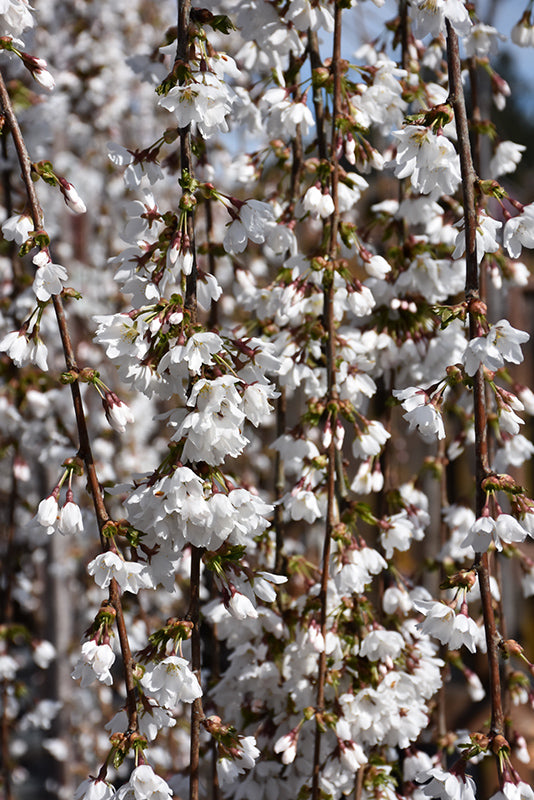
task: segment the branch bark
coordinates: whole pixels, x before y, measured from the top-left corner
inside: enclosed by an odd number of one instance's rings
[[[334,14],[334,35],[332,65],[333,75],[333,100],[331,142],[330,144],[332,161],[331,192],[334,208],[330,221],[330,231],[327,263],[323,280],[324,290],[323,323],[324,328],[327,381],[327,421],[332,422],[330,415],[334,408],[336,399],[335,376],[335,341],[334,292],[335,261],[337,254],[337,237],[339,221],[338,187],[339,179],[339,165],[336,157],[337,141],[337,121],[340,115],[341,93],[341,73],[340,69],[341,49],[341,6],[336,2]],[[332,533],[335,525],[336,503],[336,476],[335,417],[334,413],[332,433],[327,450],[327,507],[325,532],[323,546],[321,579],[319,596],[320,606],[320,628],[324,642],[327,634],[327,597]],[[326,653],[323,649],[319,657],[316,700],[316,721],[311,800],[318,800],[320,793],[319,783],[321,762],[322,715],[324,711],[326,672]],[[317,126],[320,131],[322,121],[318,117]],[[319,149],[321,157],[321,134],[319,133]]]
[[[469,312],[469,335],[471,339],[479,335],[478,318],[474,312],[474,304],[479,301],[479,274],[476,247],[477,212],[475,194],[476,175],[474,169],[469,138],[467,114],[461,78],[461,65],[457,35],[447,19],[447,49],[449,69],[450,92],[449,99],[454,111],[462,175],[466,253],[466,296]],[[500,637],[497,632],[490,586],[490,574],[488,554],[478,555],[475,563],[478,571],[488,657],[491,706],[491,734],[495,736],[504,734],[504,721],[499,664],[498,642]],[[476,488],[475,511],[477,518],[482,515],[486,498],[482,483],[489,472],[487,441],[487,420],[484,373],[481,365],[474,377],[473,386],[475,441],[475,474]]]

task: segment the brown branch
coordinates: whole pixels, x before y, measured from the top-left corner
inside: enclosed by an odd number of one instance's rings
[[[283,516],[283,506],[278,502],[275,504],[274,517],[275,541],[275,573],[279,574],[283,574],[284,566],[284,542],[285,526]],[[285,387],[281,387],[276,409],[277,429],[277,439],[285,433],[286,425],[287,399]],[[285,478],[284,461],[278,449],[275,456],[275,496],[277,501],[281,499],[285,491]]]
[[[193,256],[193,266],[191,272],[186,279],[185,308],[190,312],[190,320],[194,325],[197,314],[196,290],[197,282],[197,268],[193,210],[188,210],[187,215],[187,234],[191,251]],[[191,0],[178,0],[177,60],[183,62],[188,60],[190,43],[189,38],[189,32],[191,5]],[[191,142],[191,126],[189,125],[179,130],[180,136],[180,161],[182,177],[193,177],[193,164]]]
[[[192,667],[200,684],[201,676],[201,648],[200,625],[200,570],[202,553],[201,549],[193,546],[191,550],[190,589],[190,607],[188,615],[188,619],[193,623],[191,639],[191,651]],[[201,721],[204,716],[201,697],[193,701],[191,708],[190,757],[190,775],[189,796],[190,800],[198,800],[199,794],[200,727]]]
[[[321,580],[319,593],[321,634],[325,642],[327,630],[327,596],[330,558],[331,540],[335,524],[336,504],[335,402],[336,398],[335,379],[335,334],[334,303],[334,279],[335,261],[337,254],[337,236],[339,221],[338,187],[339,179],[339,166],[335,156],[337,141],[337,120],[340,113],[341,95],[341,73],[340,69],[341,49],[341,6],[336,2],[334,13],[335,17],[332,65],[333,75],[333,100],[331,146],[332,167],[331,182],[331,192],[334,205],[334,210],[330,220],[330,231],[328,251],[329,257],[323,281],[324,291],[323,324],[324,328],[327,381],[327,420],[334,424],[330,441],[327,451],[327,507],[325,532],[323,546]],[[326,653],[324,647],[319,656],[316,701],[316,721],[313,763],[311,800],[318,800],[320,795],[319,783],[321,760],[322,717],[324,710],[326,674]],[[318,131],[322,127],[321,120],[317,119]]]
[[[70,384],[79,441],[79,454],[85,465],[88,486],[93,502],[100,535],[102,549],[108,549],[102,534],[103,525],[109,520],[92,453],[79,383],[75,381]],[[43,212],[38,199],[32,179],[31,161],[2,75],[0,73],[0,103],[8,123],[20,166],[35,230],[41,229],[44,223]],[[118,634],[124,668],[127,697],[128,724],[130,733],[138,730],[135,686],[132,671],[133,662],[129,645],[119,591],[116,581],[112,581],[110,592],[115,610]],[[67,370],[78,370],[61,298],[55,294],[52,299],[62,343]]]
[[[461,79],[461,66],[457,35],[447,19],[447,51],[449,68],[450,92],[449,98],[454,110],[462,175],[466,255],[466,295],[469,311],[469,335],[471,339],[478,335],[478,320],[472,305],[479,300],[479,282],[476,246],[477,213],[475,198],[475,187],[476,177],[472,159],[464,94]],[[499,665],[498,642],[500,638],[497,632],[490,586],[490,577],[488,553],[477,556],[476,563],[478,571],[488,657],[491,707],[491,732],[493,736],[504,734],[504,722]],[[482,483],[489,471],[487,447],[487,422],[484,373],[481,365],[473,379],[475,446],[475,474],[476,488],[475,511],[477,518],[481,516],[485,505],[485,494]]]
[[[327,160],[328,157],[325,124],[325,115],[322,91],[318,86],[312,84],[313,99],[316,121],[319,157],[323,160]],[[317,32],[310,30],[308,34],[308,47],[312,71],[323,67],[320,55]]]
[[[410,28],[408,10],[408,0],[400,0],[399,5],[399,20],[401,48],[401,68],[408,71],[409,61],[409,34]]]
[[[14,567],[14,549],[15,515],[18,493],[18,483],[15,471],[15,461],[18,449],[14,448],[12,465],[11,484],[7,509],[7,523],[4,528],[5,544],[3,563],[2,623],[8,627],[13,621],[13,600],[12,596],[16,574]],[[4,793],[4,800],[12,800],[13,795],[12,786],[12,775],[13,765],[9,747],[11,722],[8,706],[9,700],[9,679],[3,678],[1,686],[1,701],[0,742],[1,770]]]
[[[192,545],[191,552],[190,585],[190,603],[188,617],[193,624],[191,639],[192,667],[200,683],[201,679],[200,599],[200,571],[202,550]],[[200,698],[193,700],[191,711],[189,800],[198,800],[199,794],[200,725],[203,715],[202,702]],[[189,313],[191,322],[195,324],[197,317],[197,269],[194,230],[194,210],[187,210],[187,233],[193,260],[193,268],[186,280],[185,306]],[[189,28],[190,24],[191,0],[178,0],[177,60],[184,62],[188,61],[190,46]],[[180,129],[180,153],[182,182],[193,178],[193,165],[190,126]]]

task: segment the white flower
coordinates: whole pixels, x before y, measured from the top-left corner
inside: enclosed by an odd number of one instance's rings
[[[59,517],[59,510],[58,501],[55,495],[51,494],[40,502],[37,513],[36,518],[39,524],[49,529],[52,528],[52,530],[47,530],[47,533],[52,533]]]
[[[8,681],[12,681],[15,677],[18,667],[17,661],[10,656],[6,654],[0,653],[0,678]]]
[[[81,214],[86,213],[87,209],[85,204],[79,195],[74,185],[63,179],[60,182],[60,188],[64,197],[65,202],[72,211],[77,214]]]
[[[479,676],[475,673],[469,670],[465,670],[465,675],[467,682],[467,686],[470,698],[474,702],[480,702],[484,698],[486,694]]]
[[[402,511],[386,518],[385,523],[385,529],[380,535],[380,540],[386,554],[386,558],[391,558],[395,549],[403,552],[409,549],[413,539],[421,538],[418,534],[414,524],[405,511]]]
[[[33,657],[36,664],[43,669],[47,669],[50,664],[56,657],[56,650],[52,643],[46,640],[42,640],[36,644],[33,653]]]
[[[395,174],[399,179],[410,177],[411,183],[414,189],[433,198],[443,194],[453,194],[461,181],[459,158],[453,145],[447,137],[442,134],[435,134],[428,128],[416,125],[410,125],[402,130],[394,131],[393,136],[398,140],[397,149]]]
[[[422,631],[422,632],[433,636],[444,644],[447,644],[453,632],[456,615],[454,609],[444,603],[430,600],[420,600],[414,599],[413,604],[418,611],[425,615],[425,620],[417,625]]]
[[[358,435],[354,440],[352,447],[353,455],[356,457],[366,458],[368,456],[375,456],[379,454],[384,443],[389,439],[391,435],[379,421],[372,420],[368,424],[365,430]]]
[[[525,764],[530,764],[531,758],[527,743],[525,739],[522,735],[516,736],[513,751],[513,755],[520,761]]]
[[[93,576],[97,585],[104,589],[108,587],[112,579],[115,578],[122,573],[124,563],[120,556],[111,551],[97,555],[88,565],[87,570],[89,574]]]
[[[334,211],[334,203],[331,195],[320,190],[319,186],[312,186],[306,192],[303,199],[303,206],[305,211],[309,212],[316,217],[318,216],[324,219],[332,215]]]
[[[472,653],[476,652],[478,646],[481,642],[481,630],[473,619],[469,617],[467,613],[460,613],[455,616],[453,630],[448,641],[448,647],[452,650],[459,649],[463,644]],[[485,651],[485,648],[482,644],[481,650]]]
[[[534,569],[531,569],[523,574],[521,579],[521,583],[523,595],[526,598],[534,595]]]
[[[5,35],[18,37],[25,28],[33,27],[34,23],[31,13],[31,7],[27,0],[2,0],[0,7],[0,35]]]
[[[325,32],[332,33],[334,26],[334,21],[330,10],[324,7],[320,4],[313,4],[308,0],[292,0],[292,1],[285,15],[287,19],[291,20],[294,25],[298,30],[305,31],[309,29],[314,30],[324,30]]]
[[[489,172],[495,178],[505,174],[513,173],[522,157],[522,153],[527,148],[523,145],[509,141],[502,141],[497,146],[494,154],[490,161]]]
[[[252,736],[243,737],[239,736],[238,745],[232,745],[232,753],[236,753],[234,758],[220,758],[217,762],[217,773],[220,784],[224,787],[234,782],[238,775],[243,774],[246,769],[250,769],[254,766],[256,759],[260,757],[260,752],[256,745],[256,739]]]
[[[507,220],[504,226],[503,233],[503,243],[511,258],[519,258],[523,246],[530,249],[534,247],[534,202],[523,208],[523,211],[518,215]]]
[[[75,800],[112,800],[115,795],[115,789],[104,781],[92,778],[88,778],[81,783],[77,788],[74,795]]]
[[[21,245],[28,239],[30,232],[34,230],[34,225],[30,216],[24,214],[22,215],[15,214],[7,219],[2,225],[2,231],[5,239],[9,241],[15,241],[16,244]]]
[[[224,249],[230,254],[243,252],[249,239],[256,243],[263,243],[269,229],[274,223],[274,213],[271,206],[267,203],[250,199],[240,207],[238,216],[229,224],[223,243]]]
[[[284,497],[281,502],[286,512],[288,512],[291,519],[298,521],[303,519],[310,524],[321,517],[321,510],[315,494],[311,491],[301,488],[292,492]]]
[[[395,586],[389,586],[384,592],[382,600],[382,604],[385,614],[393,614],[397,613],[404,614],[408,613],[412,608],[412,602],[409,595],[405,590]]]
[[[29,363],[34,363],[43,371],[48,371],[47,359],[48,351],[46,346],[38,336],[32,336],[30,339],[23,331],[14,331],[5,335],[0,342],[0,352],[5,352],[12,360],[17,367],[22,367]]]
[[[168,800],[173,793],[170,787],[161,777],[157,776],[149,765],[144,764],[135,768],[130,776],[129,787],[133,792],[135,800]]]
[[[110,550],[95,557],[89,564],[87,568],[89,574],[94,576],[95,582],[102,588],[107,588],[112,579],[116,580],[122,590],[136,593],[142,588],[154,588],[152,580],[145,564],[122,559],[118,554]]]
[[[372,492],[378,492],[382,490],[384,483],[384,479],[378,461],[373,469],[372,460],[371,458],[360,464],[356,475],[351,484],[351,490],[356,493],[361,494],[368,494]]]
[[[44,59],[33,57],[31,63],[36,66],[29,67],[34,79],[45,88],[50,91],[55,87],[55,80],[52,74],[47,70],[47,63]],[[30,65],[26,62],[28,67]]]
[[[72,677],[76,680],[81,679],[81,687],[85,688],[97,680],[107,685],[111,685],[113,681],[110,669],[115,660],[115,656],[111,648],[108,644],[98,645],[92,640],[83,644],[81,656],[72,673]]]
[[[476,337],[469,342],[464,353],[463,360],[467,374],[473,376],[481,364],[493,371],[500,369],[506,361],[516,364],[522,363],[523,357],[520,345],[529,340],[530,336],[525,332],[513,328],[507,320],[503,319],[490,327],[489,332],[484,336]]]
[[[71,500],[67,500],[67,501],[61,510],[59,517],[58,529],[60,533],[67,535],[77,534],[83,532],[83,521],[80,507]]]
[[[276,599],[276,593],[272,584],[280,585],[288,581],[287,577],[267,572],[258,572],[253,580],[252,587],[255,595],[266,602],[271,603]]]
[[[471,546],[477,552],[486,552],[493,541],[497,550],[502,551],[502,543],[523,542],[527,535],[527,531],[513,516],[506,514],[500,514],[496,519],[486,516],[478,518],[471,527],[467,535],[463,541],[461,546]]]
[[[504,784],[503,789],[494,794],[489,800],[534,800],[534,789],[526,783],[521,781],[516,784],[511,781],[506,781]]]
[[[371,276],[382,281],[391,270],[391,266],[386,259],[379,255],[374,255],[367,261],[364,260],[364,266],[367,272]]]
[[[141,681],[144,688],[162,707],[172,709],[180,702],[191,703],[196,699],[202,696],[202,690],[197,678],[190,668],[186,660],[176,656],[169,656],[156,665],[147,669]]]
[[[444,771],[440,766],[429,770],[425,773],[420,773],[417,777],[418,782],[422,782],[426,779],[431,778],[430,782],[425,784],[422,788],[422,793],[433,800],[476,800],[476,786],[473,779],[469,776],[462,776],[449,772]]]
[[[347,304],[352,313],[356,316],[359,317],[367,316],[375,306],[376,302],[371,290],[367,286],[361,285],[357,291],[351,287],[350,288],[347,295]]]
[[[381,629],[371,630],[361,641],[359,656],[366,657],[371,661],[377,661],[389,658],[394,659],[398,657],[402,651],[404,646],[404,640],[402,635],[398,632]]]
[[[223,346],[222,340],[217,334],[209,332],[200,332],[192,335],[188,340],[183,351],[182,356],[183,360],[187,362],[189,369],[192,373],[199,374],[202,364],[209,364],[213,363],[212,356],[220,351]]]
[[[106,418],[113,429],[120,433],[124,433],[126,429],[126,424],[130,424],[136,421],[128,405],[122,401],[113,392],[107,392],[105,396],[102,400]]]
[[[507,319],[502,319],[490,327],[487,335],[489,340],[493,342],[501,355],[504,361],[519,365],[523,360],[523,356],[520,345],[528,341],[530,337],[528,333],[512,327]]]
[[[530,14],[524,15],[520,21],[514,25],[511,31],[511,39],[513,43],[521,47],[529,47],[534,46],[534,27],[530,23]]]
[[[224,81],[211,71],[195,72],[193,82],[172,87],[167,94],[159,99],[158,104],[175,114],[179,128],[183,128],[192,123],[197,126],[203,138],[210,138],[215,132],[228,132],[227,116],[232,109],[233,99]]]
[[[404,781],[413,781],[416,779],[417,775],[432,768],[433,764],[431,757],[426,752],[419,750],[414,751],[408,751],[403,763],[403,777]]]
[[[342,764],[346,769],[355,774],[368,760],[361,746],[352,740],[342,740],[338,738],[338,744],[340,751],[340,760]]]
[[[122,146],[112,142],[107,142],[109,160],[116,166],[127,166],[124,175],[124,180],[127,187],[131,189],[136,189],[140,184],[143,178],[147,178],[150,184],[153,184],[164,177],[161,167],[154,160],[138,160],[134,154]]]
[[[258,612],[249,598],[245,595],[233,589],[232,589],[230,598],[227,607],[234,618],[241,620],[249,618],[254,619],[258,617]]]
[[[51,296],[60,294],[63,289],[63,283],[68,279],[68,274],[64,267],[60,265],[52,263],[47,251],[41,250],[38,254],[34,256],[33,262],[38,268],[36,272],[33,284],[33,289],[37,299],[43,302],[49,300]]]
[[[499,408],[498,413],[498,424],[501,431],[514,435],[519,433],[521,424],[524,424],[524,420],[520,417],[510,408]]]
[[[279,738],[275,743],[273,748],[275,753],[282,754],[281,760],[283,764],[287,765],[293,762],[296,756],[297,751],[298,729],[297,728]]]
[[[495,253],[499,248],[499,244],[496,237],[497,231],[502,227],[502,223],[487,215],[484,211],[480,211],[477,218],[476,241],[477,260],[480,265],[483,258],[486,253]],[[465,253],[465,230],[461,229],[457,235],[453,255],[453,259],[458,259]]]
[[[271,386],[258,383],[247,385],[243,393],[243,407],[245,415],[250,422],[255,426],[267,422],[273,410],[268,399],[277,397],[278,393]]]
[[[430,33],[434,39],[445,30],[445,20],[448,19],[458,34],[464,36],[469,33],[472,24],[463,0],[414,0],[411,5],[416,35],[421,38]]]
[[[430,402],[424,390],[412,387],[402,390],[393,390],[393,395],[401,401],[403,407],[407,412],[402,416],[409,423],[410,431],[417,430],[424,441],[430,443],[437,440],[445,438],[445,433],[444,426],[441,414],[433,403]]]
[[[491,55],[495,55],[499,50],[498,40],[505,40],[505,37],[501,34],[493,27],[482,23],[473,25],[468,35],[464,38],[463,42],[466,56],[468,57],[477,56],[482,58]]]

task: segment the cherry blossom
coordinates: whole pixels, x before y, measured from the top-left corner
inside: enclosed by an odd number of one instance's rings
[[[406,412],[403,416],[409,424],[411,430],[417,429],[422,438],[426,441],[430,442],[436,439],[441,439],[445,438],[445,431],[442,418],[438,410],[434,404],[428,401],[425,391],[411,387],[403,390],[393,390],[393,395],[401,401],[402,405]]]
[[[477,552],[486,552],[493,542],[497,550],[502,550],[503,543],[523,542],[527,535],[527,531],[515,518],[508,514],[500,514],[496,519],[489,517],[482,517],[476,520],[471,527],[468,534],[462,543],[463,546],[471,546]]]
[[[397,149],[395,175],[401,179],[409,176],[414,189],[424,194],[429,194],[432,199],[442,193],[454,193],[461,179],[460,173],[459,160],[453,145],[443,134],[435,134],[424,126],[413,125],[401,130],[394,131],[393,135],[397,141]]]
[[[522,247],[534,248],[534,203],[524,207],[520,214],[507,220],[503,229],[503,242],[504,246],[512,258],[519,258],[522,251]]]
[[[156,665],[146,671],[141,681],[144,688],[163,708],[174,708],[178,702],[192,703],[194,699],[202,696],[202,691],[195,675],[191,671],[186,660],[176,656],[169,656]]]
[[[109,644],[104,644],[98,645],[94,640],[83,643],[81,651],[81,657],[73,670],[72,677],[76,680],[81,679],[81,686],[84,687],[88,686],[96,680],[107,685],[111,685],[113,681],[110,669],[115,660],[115,655]]]

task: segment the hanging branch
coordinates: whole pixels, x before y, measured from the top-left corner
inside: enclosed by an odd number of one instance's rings
[[[79,441],[79,455],[84,462],[89,490],[92,498],[99,530],[102,549],[108,550],[107,541],[102,534],[104,526],[109,520],[96,470],[78,381],[72,381],[70,385]],[[34,229],[39,230],[43,227],[44,219],[43,212],[38,199],[31,173],[31,161],[2,75],[0,73],[0,103],[7,120],[16,151],[30,208]],[[138,730],[136,691],[133,675],[133,663],[122,607],[119,588],[116,580],[112,579],[110,586],[110,600],[115,610],[118,635],[123,662],[126,691],[126,707],[128,719],[128,733],[132,734]],[[79,372],[61,298],[59,295],[51,295],[59,330],[67,369],[75,374]]]
[[[187,618],[192,623],[191,644],[191,666],[200,683],[201,677],[200,599],[200,572],[202,552],[200,548],[191,546],[190,584],[190,601]],[[196,698],[191,705],[190,756],[190,772],[189,795],[190,800],[198,800],[199,790],[200,723],[203,716],[202,699]],[[197,317],[197,297],[196,293],[197,275],[196,250],[195,245],[193,203],[186,209],[188,245],[193,256],[193,267],[186,279],[185,307],[189,314],[190,323],[195,324]],[[190,125],[179,129],[180,143],[180,157],[182,202],[188,193],[188,187],[193,178],[193,166]],[[177,61],[187,62],[189,51],[189,31],[191,7],[191,0],[178,0]]]
[[[192,324],[196,322],[197,307],[196,300],[197,269],[194,230],[194,220],[192,207],[186,211],[187,217],[187,235],[190,248],[193,258],[193,266],[191,272],[187,277],[186,284],[185,308],[189,311]],[[191,0],[178,0],[178,24],[177,47],[177,61],[186,63],[188,59],[189,41],[189,30],[191,6]],[[180,139],[181,184],[185,195],[187,187],[193,176],[193,167],[190,125],[179,129]]]
[[[14,462],[12,468],[11,484],[7,512],[7,523],[4,532],[5,549],[3,555],[3,592],[2,615],[3,623],[7,626],[13,622],[13,600],[12,595],[16,573],[14,567],[13,559],[15,524],[15,509],[18,492],[17,487],[17,481]],[[10,751],[10,718],[8,706],[9,698],[8,688],[9,684],[8,678],[4,677],[1,683],[0,698],[1,708],[0,731],[0,752],[2,765],[1,772],[5,800],[12,800],[13,796],[12,785],[12,774],[13,766]]]
[[[469,339],[479,336],[478,323],[481,314],[485,313],[485,306],[480,302],[479,287],[479,274],[476,249],[476,238],[477,218],[475,195],[476,176],[471,155],[466,109],[461,77],[461,65],[457,35],[447,19],[447,47],[450,87],[449,99],[454,111],[462,175],[466,254],[466,297],[469,313]],[[498,642],[500,638],[496,629],[490,585],[490,575],[488,553],[478,554],[475,564],[478,571],[488,657],[491,706],[491,733],[493,737],[503,736],[504,722],[499,665]],[[480,517],[485,504],[484,479],[489,473],[487,442],[487,418],[483,366],[479,366],[473,380],[475,444],[476,518]]]
[[[327,378],[327,419],[333,416],[332,432],[335,428],[336,402],[335,375],[335,343],[334,288],[335,261],[337,254],[337,237],[339,221],[338,187],[339,179],[339,166],[336,156],[337,134],[337,122],[340,115],[341,95],[341,5],[336,2],[334,14],[334,35],[332,65],[333,79],[333,95],[331,145],[332,166],[331,181],[331,194],[334,205],[334,210],[330,218],[330,231],[327,263],[323,280],[324,294],[323,319]],[[335,439],[332,433],[327,450],[327,500],[326,523],[322,557],[322,570],[319,596],[320,608],[320,628],[324,642],[326,639],[327,594],[330,560],[331,539],[335,523],[336,505],[336,456]],[[324,646],[319,657],[316,700],[316,723],[314,749],[312,788],[311,800],[318,800],[320,793],[319,783],[320,769],[321,734],[323,725],[324,695],[326,676],[326,654]],[[317,118],[317,125],[320,132],[322,119]]]
[[[274,485],[276,501],[274,515],[275,545],[275,560],[274,569],[277,574],[284,574],[284,544],[285,526],[283,517],[284,511],[280,501],[285,492],[285,477],[284,460],[279,450],[276,450],[274,462]],[[285,215],[289,222],[293,217],[294,210],[299,194],[300,181],[303,165],[303,148],[301,126],[299,122],[296,126],[295,135],[291,142],[292,152],[292,159],[288,203]],[[286,387],[280,386],[280,394],[276,403],[276,435],[278,439],[286,432],[287,402]],[[292,95],[295,102],[299,102],[301,98],[300,83],[300,68],[303,57],[297,60],[291,51],[288,81],[294,85]]]
[[[320,159],[325,160],[328,158],[324,106],[321,88],[312,80],[313,94],[313,101],[315,112],[317,131],[318,150]],[[322,61],[320,56],[317,32],[309,30],[308,35],[308,46],[312,71],[323,67]]]

